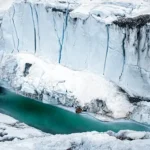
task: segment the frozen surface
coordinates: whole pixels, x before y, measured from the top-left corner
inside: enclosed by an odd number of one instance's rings
[[[0,42],[0,57],[4,53],[18,53],[25,52],[39,56],[44,60],[47,60],[54,64],[60,64],[73,70],[93,72],[99,76],[102,75],[109,80],[113,81],[127,91],[130,95],[144,97],[145,99],[150,98],[150,83],[149,79],[150,73],[150,67],[149,51],[150,47],[149,43],[150,35],[150,0],[137,0],[139,1],[131,0],[107,0],[109,1],[101,0],[86,1],[82,0],[72,0],[68,1],[62,0],[57,1],[51,0],[26,0],[28,1],[20,0],[16,0],[9,10],[4,13],[1,13]],[[6,1],[0,8],[9,8],[12,1]]]
[[[135,107],[135,109],[133,111],[132,115],[129,117],[134,120],[142,123],[149,124],[150,126],[150,103],[148,102],[139,102],[138,104],[137,102],[137,107]]]
[[[150,99],[150,82],[149,78],[150,74],[150,58],[149,54],[150,44],[150,0],[141,0],[137,1],[133,0],[107,0],[109,1],[99,0],[88,1],[80,0],[61,1],[49,0],[22,0],[10,1],[7,0],[0,5],[1,12],[0,19],[0,52],[1,66],[0,73],[1,81],[7,82],[16,90],[27,96],[42,100],[44,102],[54,104],[60,104],[65,106],[74,107],[80,105],[86,108],[89,112],[96,113],[101,115],[105,114],[109,117],[119,118],[128,117],[134,108],[133,104],[129,103],[128,96],[120,87],[127,91],[129,95],[134,97],[139,96],[145,99]]]
[[[65,106],[74,107],[78,105],[83,106],[87,106],[89,112],[99,113],[102,114],[106,113],[111,116],[115,118],[120,118],[125,117],[133,110],[133,106],[128,100],[126,93],[123,93],[118,86],[108,81],[102,77],[88,72],[74,71],[60,65],[56,65],[49,63],[45,62],[41,59],[30,54],[25,53],[21,53],[16,55],[4,55],[0,67],[0,79],[8,83],[11,87],[27,96],[35,98],[47,103],[54,104],[60,104]],[[31,64],[29,68],[27,68],[27,64]]]
[[[0,80],[6,82],[14,89],[27,96],[41,100],[46,103],[55,104],[60,104],[65,106],[74,107],[78,105],[85,106],[89,112],[94,112],[97,117],[104,116],[116,118],[122,118],[127,117],[140,122],[149,124],[149,102],[141,102],[135,105],[131,104],[128,100],[128,96],[118,87],[121,87],[127,91],[130,96],[139,96],[149,100],[150,96],[150,82],[149,78],[150,74],[150,43],[150,0],[92,0],[61,0],[57,1],[53,0],[16,0],[12,5],[12,1],[5,0],[5,2],[0,0]],[[124,131],[117,133],[110,132],[104,133],[91,132],[79,134],[48,136],[39,131],[29,127],[7,116],[0,114],[0,142],[0,149],[15,150],[25,149],[26,150],[56,150],[77,149],[84,150],[88,149],[92,150],[99,149],[106,150],[110,149],[115,150],[139,150],[149,150],[150,146],[149,133],[144,132]]]
[[[44,133],[34,128],[30,127],[23,123],[21,123],[18,121],[14,119],[13,118],[6,115],[0,113],[0,146],[2,142],[13,141],[18,141],[30,138],[37,137],[42,137],[50,135],[48,134]]]

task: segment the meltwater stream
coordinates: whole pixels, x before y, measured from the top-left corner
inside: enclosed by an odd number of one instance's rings
[[[15,118],[20,121],[46,132],[54,134],[66,134],[80,132],[91,131],[95,131],[104,132],[110,130],[117,132],[117,131],[127,129],[135,130],[140,131],[150,131],[150,127],[130,121],[114,122],[103,122],[83,114],[78,114],[65,110],[61,108],[46,104],[18,95],[3,88],[0,88],[0,111]]]

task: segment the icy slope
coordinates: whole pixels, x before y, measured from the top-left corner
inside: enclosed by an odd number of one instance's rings
[[[123,118],[128,116],[133,109],[133,105],[129,102],[126,94],[118,87],[114,84],[108,81],[102,77],[88,72],[74,71],[60,65],[56,65],[46,62],[41,59],[34,56],[30,54],[21,53],[16,55],[4,55],[0,65],[0,81],[4,81],[12,87],[16,91],[29,97],[32,97],[46,103],[53,104],[59,104],[64,106],[73,107],[80,106],[85,107],[87,112],[97,113],[97,115],[106,115],[115,118]]]
[[[17,0],[5,14],[2,21],[0,31],[0,53],[6,52],[9,53],[27,52],[40,56],[45,60],[49,60],[53,63],[59,63],[74,70],[79,70],[81,71],[86,70],[95,73],[99,75],[103,75],[128,91],[131,95],[141,96],[145,98],[150,98],[150,78],[149,80],[150,72],[150,61],[149,57],[150,41],[150,0],[141,0],[137,1],[133,0],[119,1],[120,0],[107,1],[103,0],[85,1],[57,1],[51,0],[47,1],[42,0],[38,1],[33,0],[25,2],[22,0]]]

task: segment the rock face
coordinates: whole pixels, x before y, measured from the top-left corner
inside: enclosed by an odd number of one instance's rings
[[[103,0],[84,3],[84,1],[58,1],[60,2],[50,1],[46,3],[41,0],[37,2],[20,0],[13,4],[11,8],[4,15],[1,23],[0,32],[0,53],[15,53],[26,52],[42,57],[43,60],[48,60],[53,63],[57,63],[75,70],[81,71],[86,70],[97,74],[98,75],[104,75],[107,79],[111,80],[122,87],[132,95],[140,96],[146,99],[150,99],[150,82],[149,78],[150,66],[149,52],[150,48],[150,13],[149,15],[150,2],[145,0],[140,0],[136,2],[133,0],[129,1],[117,1],[119,0],[105,2]]]

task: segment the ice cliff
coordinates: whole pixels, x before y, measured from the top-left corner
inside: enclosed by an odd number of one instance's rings
[[[142,0],[136,2],[132,0],[130,1],[117,1],[119,0],[111,1],[112,0],[106,1],[102,0],[96,1],[46,1],[42,0],[38,1],[20,1],[15,2],[9,10],[4,14],[2,18],[0,32],[1,30],[0,47],[0,52],[13,53],[24,52],[31,53],[44,59],[49,60],[53,63],[57,63],[75,70],[81,71],[86,70],[101,75],[103,75],[108,79],[114,82],[123,88],[132,95],[140,96],[146,98],[150,98],[150,78],[149,80],[150,72],[150,1]]]

